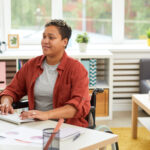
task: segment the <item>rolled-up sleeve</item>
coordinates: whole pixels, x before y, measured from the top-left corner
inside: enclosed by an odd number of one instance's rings
[[[78,62],[76,62],[72,67],[71,82],[71,99],[65,103],[74,106],[77,110],[77,112],[74,117],[75,118],[81,118],[81,117],[85,118],[89,112],[90,108],[90,103],[89,88],[89,84],[88,73],[82,64]]]

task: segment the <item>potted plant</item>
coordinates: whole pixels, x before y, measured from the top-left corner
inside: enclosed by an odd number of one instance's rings
[[[85,52],[87,48],[87,45],[89,41],[89,38],[86,32],[82,34],[78,34],[76,38],[76,41],[79,45],[79,49],[81,52]]]
[[[147,41],[149,47],[150,45],[150,27],[147,31]]]

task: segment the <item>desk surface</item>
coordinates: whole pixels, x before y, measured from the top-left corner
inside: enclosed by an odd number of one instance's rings
[[[150,130],[150,126],[149,128],[150,123],[150,119],[143,117],[145,118],[140,117],[139,119],[138,117],[138,107],[140,107],[144,110],[149,114],[150,114],[150,98],[148,94],[136,94],[132,95],[132,138],[136,139],[137,137],[137,132],[138,132],[137,128],[138,124],[137,125],[138,121],[138,120],[149,130]]]
[[[60,150],[82,150],[89,150],[103,147],[113,143],[117,141],[118,137],[117,135],[103,132],[91,129],[84,128],[85,132],[76,140],[74,141],[71,139],[70,139],[63,141],[60,142]],[[27,123],[24,123],[20,125],[17,125],[3,121],[0,120],[0,132],[3,132],[9,130],[7,129],[12,129],[17,127],[19,126],[23,126],[32,128],[37,129],[41,129],[41,130],[45,128],[55,127],[55,126],[57,122],[49,120],[47,121],[39,121]],[[11,150],[13,149],[18,150],[22,149],[20,150],[42,150],[42,145],[25,144],[21,143],[21,144],[16,143],[16,144],[9,142],[9,144],[8,144],[4,142],[3,143],[3,139],[0,139],[0,150]],[[64,127],[81,128],[81,127],[74,126],[63,123],[62,128]],[[7,146],[5,145],[7,144]]]
[[[149,114],[150,114],[150,98],[148,94],[135,94],[132,96],[132,100],[139,106],[143,109]]]

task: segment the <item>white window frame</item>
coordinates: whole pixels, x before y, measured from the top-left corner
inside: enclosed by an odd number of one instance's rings
[[[62,0],[52,0],[52,13],[51,11],[52,15],[52,19],[62,19],[63,17],[63,4]]]
[[[1,14],[1,18],[2,32],[2,40],[7,41],[7,36],[10,30],[11,26],[11,21],[10,23],[11,19],[11,13],[10,15],[11,4],[11,0],[0,0],[0,4]]]
[[[112,42],[109,44],[113,44],[132,43],[137,43],[137,41],[141,43],[143,43],[143,40],[124,40],[124,30],[125,14],[124,8],[125,10],[125,0],[112,0]],[[0,0],[0,2],[1,16],[2,16],[0,21],[2,25],[2,39],[6,41],[7,41],[7,36],[10,32],[11,28],[11,0]],[[63,0],[51,0],[52,4],[52,10],[51,15],[52,13],[52,19],[63,19]],[[36,45],[40,43],[36,41],[23,41],[25,42],[19,44],[24,45]],[[104,41],[105,45],[107,42]]]
[[[112,0],[112,35],[113,43],[122,43],[124,40],[124,4],[125,6],[124,0]]]

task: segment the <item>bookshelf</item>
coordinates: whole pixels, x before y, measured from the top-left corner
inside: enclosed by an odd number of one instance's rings
[[[90,71],[90,60],[95,60],[96,62],[95,67],[96,75],[95,82],[94,84],[89,86],[89,89],[91,93],[94,88],[100,87],[98,88],[104,88],[104,93],[102,93],[102,95],[97,96],[99,106],[98,104],[96,108],[97,109],[96,118],[97,120],[106,119],[112,119],[112,92],[113,72],[113,57],[112,53],[108,50],[89,50],[85,53],[73,50],[74,51],[66,51],[68,55],[78,60],[86,67],[89,73]],[[6,83],[9,84],[15,74],[24,63],[30,59],[37,56],[42,55],[42,51],[32,51],[26,50],[28,51],[18,50],[8,50],[4,53],[0,55],[0,62],[6,62]],[[3,90],[2,87],[0,90]],[[90,79],[90,74],[89,77]]]

